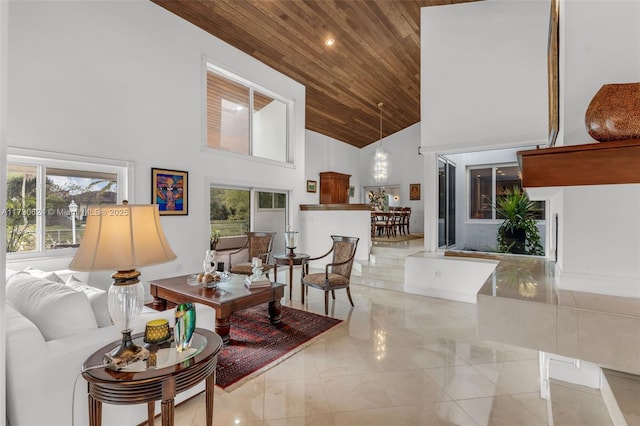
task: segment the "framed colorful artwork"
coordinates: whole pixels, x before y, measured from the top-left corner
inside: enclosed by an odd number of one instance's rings
[[[409,190],[410,196],[410,200],[420,200],[420,184],[410,184],[410,192]]]
[[[158,204],[160,215],[188,215],[188,172],[182,171],[152,168],[152,195],[151,193],[152,204]]]

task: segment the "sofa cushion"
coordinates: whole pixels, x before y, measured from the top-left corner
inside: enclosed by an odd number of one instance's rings
[[[47,271],[43,271],[33,267],[27,267],[22,271],[27,273],[32,276],[59,283],[63,284],[66,282],[59,276],[58,276],[56,272]]]
[[[103,327],[113,325],[108,309],[108,293],[105,291],[92,286],[83,282],[74,276],[72,275],[66,280],[66,285],[77,291],[80,291],[85,293],[91,305],[98,327]]]
[[[86,294],[75,290],[69,286],[33,276],[27,273],[22,272],[14,275],[7,280],[6,295],[13,307],[35,324],[47,341],[71,335],[91,329],[97,329],[97,323],[90,303]]]

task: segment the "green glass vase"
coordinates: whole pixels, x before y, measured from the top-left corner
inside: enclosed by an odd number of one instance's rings
[[[191,303],[184,303],[176,306],[175,311],[175,315],[174,338],[177,351],[182,352],[187,350],[190,348],[196,324],[196,313],[195,306]]]

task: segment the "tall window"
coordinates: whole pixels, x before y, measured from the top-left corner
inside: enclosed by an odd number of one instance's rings
[[[207,147],[254,156],[281,162],[288,162],[288,139],[287,135],[288,115],[288,108],[286,102],[266,93],[260,89],[233,77],[212,66],[208,66],[206,87],[207,99],[206,105],[207,127]]]
[[[515,165],[510,164],[506,165],[502,165],[475,167],[468,168],[469,190],[468,207],[469,219],[492,220],[497,220],[502,219],[496,215],[495,208],[496,200],[507,191],[515,187],[522,189],[519,167]],[[535,201],[536,208],[535,217],[539,220],[544,220],[545,209],[545,205],[543,201]]]
[[[82,162],[57,160],[32,156],[9,155],[7,171],[6,253],[42,253],[77,246],[82,239],[88,206],[98,204],[117,204],[121,182],[126,174],[126,167],[112,166]]]

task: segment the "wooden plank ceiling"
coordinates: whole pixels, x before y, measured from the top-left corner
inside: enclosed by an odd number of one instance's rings
[[[157,4],[306,86],[306,128],[357,147],[364,147],[379,140],[379,102],[383,102],[383,136],[388,136],[420,121],[420,7],[467,2],[472,0],[182,0],[152,0]],[[336,40],[333,46],[324,45],[329,38]]]

